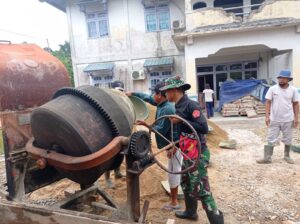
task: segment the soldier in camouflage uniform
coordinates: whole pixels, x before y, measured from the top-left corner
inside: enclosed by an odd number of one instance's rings
[[[184,83],[179,76],[170,78],[165,81],[165,86],[160,90],[166,91],[167,99],[170,101],[175,103],[176,114],[186,120],[193,126],[196,131],[201,143],[201,146],[199,146],[195,136],[187,125],[184,125],[179,119],[173,118],[170,120],[174,123],[179,124],[180,128],[180,141],[179,145],[184,157],[183,161],[182,170],[192,165],[190,159],[194,160],[198,158],[198,153],[201,153],[200,160],[197,166],[188,172],[182,175],[182,181],[181,185],[184,193],[186,207],[185,211],[178,211],[174,213],[178,218],[194,220],[198,219],[197,209],[198,205],[198,200],[200,200],[209,220],[211,224],[223,224],[224,220],[222,212],[218,209],[214,199],[210,190],[205,161],[209,155],[206,143],[205,136],[208,132],[208,126],[205,118],[198,103],[189,99],[185,92],[191,85]]]

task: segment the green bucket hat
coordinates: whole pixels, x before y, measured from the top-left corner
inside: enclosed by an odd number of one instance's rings
[[[165,86],[161,88],[160,87],[160,91],[165,91],[171,89],[177,88],[181,88],[185,91],[191,88],[191,85],[186,83],[184,83],[184,81],[180,78],[182,77],[176,76],[174,77],[172,77],[165,80]]]

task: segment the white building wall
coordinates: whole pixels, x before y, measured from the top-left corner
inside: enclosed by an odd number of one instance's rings
[[[69,30],[71,38],[72,59],[74,66],[75,85],[77,86],[90,83],[87,75],[83,73],[83,69],[90,63],[109,62],[115,62],[115,68],[114,73],[116,79],[123,78],[128,89],[130,89],[141,86],[141,90],[148,90],[148,81],[136,81],[132,82],[131,77],[132,70],[142,70],[145,59],[150,58],[166,56],[176,56],[174,73],[183,73],[184,69],[182,61],[184,61],[184,56],[183,52],[179,52],[176,47],[173,40],[171,31],[153,32],[146,32],[145,18],[144,11],[144,7],[141,0],[108,0],[109,37],[90,39],[88,37],[85,14],[81,11],[75,0],[69,0],[67,8],[67,13],[69,25]],[[179,0],[175,0],[170,2],[170,27],[173,20],[184,20],[184,1]]]
[[[287,53],[273,57],[270,58],[270,78],[275,81],[276,81],[276,78],[280,71],[284,69],[290,69],[292,66],[292,59],[293,53],[292,51]],[[296,76],[296,73],[295,74]]]
[[[271,49],[284,50],[294,49],[292,55],[287,64],[286,59],[274,62],[273,60],[269,61],[269,69],[267,66],[268,58],[267,54],[263,56],[263,61],[265,61],[260,69],[260,73],[264,76],[263,74],[270,75],[278,72],[278,70],[283,69],[287,66],[295,73],[300,70],[300,45],[298,44],[300,37],[300,33],[296,31],[295,27],[285,27],[281,28],[257,31],[221,34],[206,36],[195,38],[192,45],[186,45],[185,50],[187,80],[192,86],[190,93],[195,94],[197,93],[196,76],[196,58],[205,58],[216,53],[221,49],[226,48],[239,47],[255,45],[264,45]],[[230,59],[232,54],[229,54],[222,57]],[[297,80],[296,84],[300,86],[300,84]]]

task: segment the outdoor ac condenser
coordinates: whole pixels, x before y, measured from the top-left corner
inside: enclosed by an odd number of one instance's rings
[[[140,71],[133,71],[132,74],[132,79],[135,80],[144,80],[146,78],[145,75],[144,71],[142,70]]]

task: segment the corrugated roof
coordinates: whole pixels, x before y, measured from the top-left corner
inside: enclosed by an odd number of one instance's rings
[[[174,61],[173,57],[161,57],[163,58],[158,58],[146,59],[144,63],[144,67],[148,67],[161,66],[173,66]]]
[[[83,71],[86,72],[96,71],[107,70],[113,70],[114,66],[114,63],[95,63],[93,64],[89,64],[89,65],[85,67]]]

